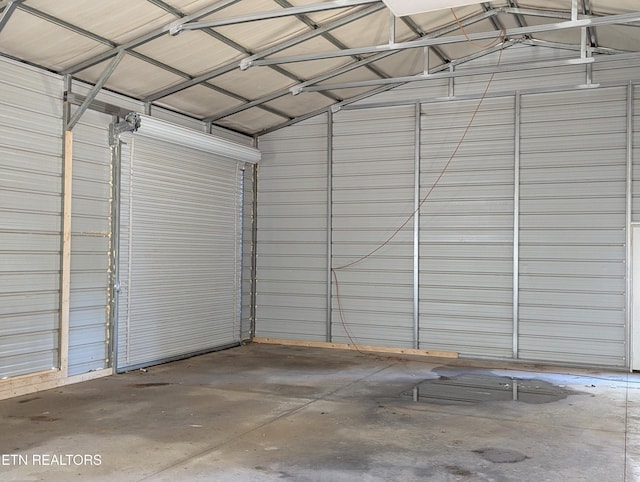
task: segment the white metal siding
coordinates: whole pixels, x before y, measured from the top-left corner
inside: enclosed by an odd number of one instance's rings
[[[522,99],[521,187],[520,308],[520,357],[531,360],[624,366],[626,361],[625,284],[625,203],[626,153],[626,87],[595,90],[524,95]]]
[[[256,336],[321,341],[326,341],[327,264],[327,115],[322,115],[260,138],[259,146],[264,158],[258,167],[258,259]]]
[[[413,223],[409,222],[394,238],[389,239],[414,211],[415,155],[415,106],[404,106],[339,112],[334,116],[333,143],[333,174],[332,265],[338,281],[333,283],[332,340],[336,342],[405,347],[413,347]],[[386,246],[351,267],[340,268],[366,256],[387,240]]]
[[[627,84],[636,64],[609,70],[604,63],[593,68],[592,82],[625,82],[618,87],[576,88],[590,77],[585,65],[539,70],[534,77],[520,73],[499,74],[450,167],[423,207],[420,219],[419,298],[420,348],[450,350],[469,356],[510,358],[515,354],[520,360],[627,367],[628,329],[626,307],[626,238]],[[271,256],[258,262],[258,279],[278,273],[278,286],[287,286],[276,303],[270,303],[269,320],[258,319],[258,332],[266,326],[276,337],[322,341],[327,306],[321,298],[312,307],[307,302],[324,293],[327,269],[323,251],[325,221],[332,227],[332,267],[347,264],[379,246],[395,228],[387,224],[403,202],[411,213],[410,155],[413,101],[422,98],[420,183],[422,197],[439,174],[466,125],[488,78],[457,78],[455,93],[476,95],[476,100],[444,97],[442,80],[411,83],[346,107],[333,115],[334,133],[332,153],[325,137],[305,136],[303,126],[315,125],[320,133],[327,120],[324,116],[268,134],[269,165],[284,167],[277,176],[269,173],[259,195],[271,196],[266,203],[259,197],[260,216],[274,228],[260,236],[274,244],[285,241],[288,252],[297,253],[303,244],[287,242],[293,238],[309,240],[318,247],[317,256],[302,255],[294,271],[286,258]],[[368,261],[338,273],[346,323],[355,325],[356,343],[408,346],[410,341],[411,222],[394,242],[404,245],[385,248],[372,257],[378,265],[364,276]],[[633,134],[632,221],[640,223],[640,87],[632,84]],[[334,341],[352,341],[344,336],[335,295],[330,304]],[[332,216],[328,221],[323,209],[325,183],[332,183]],[[321,178],[324,159],[333,157],[332,179]],[[318,228],[311,233],[305,222],[296,227],[294,218],[307,215]],[[380,121],[387,104],[389,112],[407,111],[394,120]],[[312,310],[315,322],[306,326],[280,317],[307,319]],[[308,280],[302,261],[312,268],[314,284],[297,282]],[[467,67],[489,65],[497,59],[489,56]],[[320,194],[313,211],[307,209],[311,194]],[[536,61],[538,49],[531,49],[527,61]],[[298,164],[307,162],[319,169],[312,172]],[[400,125],[398,136],[388,134]],[[521,196],[514,206],[515,193]]]
[[[111,116],[88,110],[83,115],[73,131],[73,182],[70,315],[69,376],[107,367],[110,361],[107,351],[107,335],[110,311],[109,303],[111,232],[111,155],[108,143],[108,132]]]
[[[633,195],[632,200],[632,222],[640,222],[640,86],[633,84],[632,97],[632,126],[633,130],[632,139],[633,168],[632,175],[632,191]]]
[[[421,197],[429,195],[421,210],[420,279],[420,347],[458,352],[465,355],[476,355],[509,357],[512,353],[512,317],[513,295],[512,285],[514,166],[514,97],[484,99],[478,110],[479,100],[423,104],[421,152]]]
[[[213,154],[157,139],[134,134],[122,136],[126,143],[123,150],[121,180],[119,278],[122,286],[118,301],[118,331],[117,366],[121,370],[221,347],[240,340],[239,288],[240,284],[241,210],[241,163]]]
[[[0,59],[0,182],[0,378],[36,372],[59,366],[60,279],[62,160],[62,81],[60,77],[13,62]]]
[[[585,83],[587,66],[583,64],[575,64],[558,66],[551,68],[540,68],[540,62],[561,62],[578,59],[580,55],[577,51],[558,49],[545,49],[524,45],[515,45],[501,52],[495,52],[491,54],[467,63],[462,64],[455,70],[462,72],[486,67],[499,69],[514,64],[521,66],[531,66],[528,70],[507,71],[494,73],[488,93],[499,93],[512,92],[516,90],[536,88],[543,85],[547,88],[554,86],[577,86]],[[481,94],[485,91],[490,78],[490,74],[469,76],[461,76],[454,79],[454,92],[456,96],[476,94]]]

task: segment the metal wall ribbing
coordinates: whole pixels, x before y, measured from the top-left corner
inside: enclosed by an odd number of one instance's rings
[[[60,271],[62,187],[62,79],[58,76],[8,61],[1,61],[0,72],[0,176],[0,378],[48,370],[59,365],[60,289]]]
[[[260,138],[259,145],[263,157],[258,169],[258,204],[257,313],[256,336],[265,337],[326,341],[327,329],[327,166],[327,115],[322,115]]]
[[[411,137],[419,125],[419,199],[423,199],[441,174],[441,178],[422,207],[419,219],[419,276],[418,335],[420,348],[458,352],[461,356],[528,360],[538,362],[627,367],[630,341],[628,223],[640,221],[640,178],[638,166],[640,97],[638,86],[620,80],[637,66],[614,71],[567,65],[557,68],[536,71],[535,80],[509,73],[497,75],[482,102],[489,76],[456,79],[455,97],[445,98],[441,80],[407,85],[333,112],[326,122],[332,136],[312,145],[310,156],[303,147],[293,147],[293,141],[305,142],[301,123],[269,134],[269,165],[297,166],[259,178],[259,196],[276,192],[284,198],[311,178],[319,193],[324,182],[330,204],[324,217],[320,208],[313,212],[316,257],[300,256],[294,277],[276,256],[258,266],[257,277],[278,271],[280,286],[290,286],[303,276],[302,263],[312,260],[317,302],[313,308],[315,323],[302,323],[310,308],[293,311],[279,307],[308,306],[309,292],[300,297],[295,290],[283,291],[266,318],[257,316],[258,331],[280,338],[322,340],[322,314],[330,319],[329,341],[402,347],[411,346],[412,284],[413,220],[386,246],[385,241],[412,211],[416,139]],[[288,237],[310,236],[306,224],[296,231],[287,202],[271,206],[260,199],[259,239],[286,225]],[[305,176],[303,164],[315,160],[331,159],[330,169]],[[336,297],[336,280],[327,274],[375,250],[373,256],[337,272],[340,297]],[[334,292],[322,313],[322,279]],[[322,133],[322,119],[306,120]],[[320,259],[322,241],[326,244],[329,259]],[[445,165],[461,139],[460,148],[445,171]],[[598,87],[597,78],[617,83]],[[418,122],[414,110],[418,103],[422,114]],[[473,110],[481,102],[479,112],[472,122]],[[273,229],[261,233],[262,225]]]
[[[636,85],[632,85],[632,96],[631,100],[632,116],[632,159],[633,163],[632,178],[632,191],[633,195],[632,212],[632,222],[640,222],[640,88]]]
[[[240,341],[240,291],[241,207],[242,163],[155,138],[126,134],[123,139],[121,179],[119,276],[121,291],[118,298],[118,327],[117,368],[122,370],[209,350]]]
[[[112,120],[111,116],[90,110],[85,112],[74,129],[74,152],[73,184],[70,308],[69,376],[107,367],[111,362],[107,345],[111,307],[110,253],[112,248],[111,216],[112,208],[111,177],[111,154],[108,142],[109,125]]]
[[[338,112],[333,122],[332,263],[334,273],[333,284],[332,340],[336,342],[405,347],[413,347],[413,272],[414,268],[413,223],[408,223],[394,236],[396,232],[414,211],[415,151],[415,106],[401,106]]]
[[[520,269],[520,327],[519,356],[523,359],[622,366],[626,363],[625,252],[626,118],[626,87],[594,90],[523,95],[521,128]]]
[[[429,103],[422,106],[421,157],[421,198],[427,197],[420,214],[420,347],[427,349],[437,349],[475,355],[509,357],[512,352],[512,292],[514,159],[514,97],[466,101]]]

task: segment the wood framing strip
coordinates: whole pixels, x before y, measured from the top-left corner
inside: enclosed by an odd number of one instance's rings
[[[59,331],[59,346],[60,368],[63,377],[66,377],[68,372],[70,303],[71,257],[71,236],[72,202],[72,160],[73,138],[72,132],[67,130],[64,134],[63,184],[63,205],[62,244],[61,275],[61,297]]]
[[[60,370],[53,370],[20,376],[13,377],[0,382],[0,400],[28,394],[59,387],[66,385],[90,380],[114,374],[113,369],[109,368],[89,372],[69,377],[62,377]]]
[[[274,344],[292,346],[297,346],[317,348],[327,348],[353,350],[369,352],[409,355],[423,356],[441,358],[459,358],[459,354],[455,352],[401,348],[361,345],[357,345],[350,344],[294,340],[256,337],[251,341],[261,344]]]

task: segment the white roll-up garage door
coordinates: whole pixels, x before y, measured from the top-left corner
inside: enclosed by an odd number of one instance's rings
[[[256,150],[143,116],[141,128],[137,133],[122,135],[121,175],[118,320],[117,325],[117,367],[120,371],[152,364],[226,346],[240,341],[243,168],[246,162],[256,162],[260,156]]]

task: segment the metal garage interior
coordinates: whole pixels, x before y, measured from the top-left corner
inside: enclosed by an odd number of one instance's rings
[[[4,480],[500,480],[640,480],[640,311],[640,214],[640,9],[634,0],[383,1],[379,0],[0,0],[0,370],[0,477]]]

